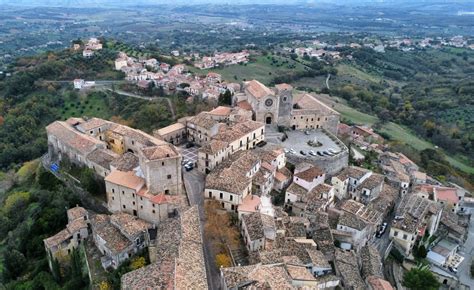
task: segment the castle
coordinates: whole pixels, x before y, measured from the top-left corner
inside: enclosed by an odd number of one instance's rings
[[[92,169],[105,180],[108,209],[112,212],[125,212],[155,224],[174,212],[174,208],[169,201],[182,192],[181,162],[182,158],[180,154],[173,145],[135,129],[98,118],[92,118],[87,120],[80,118],[71,118],[65,121],[56,121],[46,127],[48,138],[48,156],[52,162],[67,158],[72,162]]]

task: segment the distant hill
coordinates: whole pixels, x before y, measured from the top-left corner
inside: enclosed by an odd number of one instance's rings
[[[177,5],[222,4],[242,5],[263,4],[301,5],[306,4],[319,5],[328,3],[347,6],[374,5],[386,6],[395,5],[405,5],[409,6],[418,5],[439,5],[443,6],[448,5],[461,5],[472,4],[472,0],[421,0],[417,1],[409,0],[256,0],[258,1],[250,0],[175,0],[171,1],[165,0],[123,0],[119,1],[113,0],[0,0],[0,5],[28,6],[65,7],[110,7],[127,6],[150,5],[168,5],[173,4]]]

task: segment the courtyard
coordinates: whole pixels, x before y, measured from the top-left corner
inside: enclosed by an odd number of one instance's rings
[[[342,152],[344,147],[341,147],[338,143],[341,141],[336,141],[330,138],[324,131],[315,129],[317,130],[299,131],[286,131],[288,138],[284,141],[279,144],[289,151],[287,154],[292,154],[302,156],[317,158],[324,157],[331,157],[326,155],[320,156],[321,155],[313,156],[308,153],[311,150],[316,153],[319,151],[322,155],[322,152],[330,150],[330,149],[339,153]],[[313,141],[313,142],[320,146],[313,146],[309,144],[309,141]],[[301,155],[301,151],[305,152],[307,155]]]

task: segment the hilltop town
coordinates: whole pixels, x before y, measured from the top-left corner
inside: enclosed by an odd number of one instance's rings
[[[96,252],[103,270],[116,269],[145,250],[151,263],[121,276],[121,289],[156,288],[236,289],[240,287],[300,288],[317,289],[396,289],[403,283],[398,274],[402,266],[396,262],[385,263],[386,258],[393,255],[411,267],[416,267],[416,259],[424,258],[440,283],[454,287],[462,287],[456,274],[464,256],[458,252],[467,238],[466,218],[463,214],[467,191],[457,185],[442,183],[421,171],[417,165],[402,153],[390,151],[381,137],[369,128],[342,123],[338,112],[320,100],[317,95],[298,91],[284,83],[269,87],[255,80],[227,85],[217,74],[208,74],[203,83],[226,89],[232,87],[230,104],[179,119],[176,123],[157,129],[151,134],[100,118],[70,118],[65,121],[56,121],[47,126],[48,152],[42,160],[56,175],[64,162],[91,169],[105,184],[107,214],[77,206],[67,211],[68,224],[64,230],[44,240],[52,272],[54,263],[66,263],[74,249],[85,243]],[[183,75],[183,66],[168,67],[153,60],[138,61],[121,53],[114,68],[127,71],[129,81],[161,82],[166,78],[192,77]],[[233,216],[238,220],[228,228],[240,237],[219,253],[215,252],[209,230],[212,216]],[[378,157],[372,169],[349,165],[354,153],[342,140],[348,140]],[[149,81],[142,65],[157,67],[166,71],[154,73]],[[228,262],[217,262],[216,254],[225,256]]]
[[[169,1],[160,5],[151,0],[117,1],[3,0],[0,35],[0,289],[91,289],[95,290],[190,289],[367,289],[371,290],[408,289],[474,289],[474,222],[471,218],[474,207],[474,82],[472,78],[474,59],[473,11],[469,1],[322,1],[255,1]]]

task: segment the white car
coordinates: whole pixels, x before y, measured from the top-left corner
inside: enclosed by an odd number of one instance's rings
[[[311,151],[310,149],[309,154],[313,156],[317,156],[317,155],[312,149]]]
[[[296,152],[292,147],[289,151],[291,152],[289,153],[296,154]]]
[[[284,152],[287,153],[291,152],[286,148],[284,148]]]
[[[328,148],[328,152],[335,154],[338,154],[340,151],[330,148],[329,150]]]

